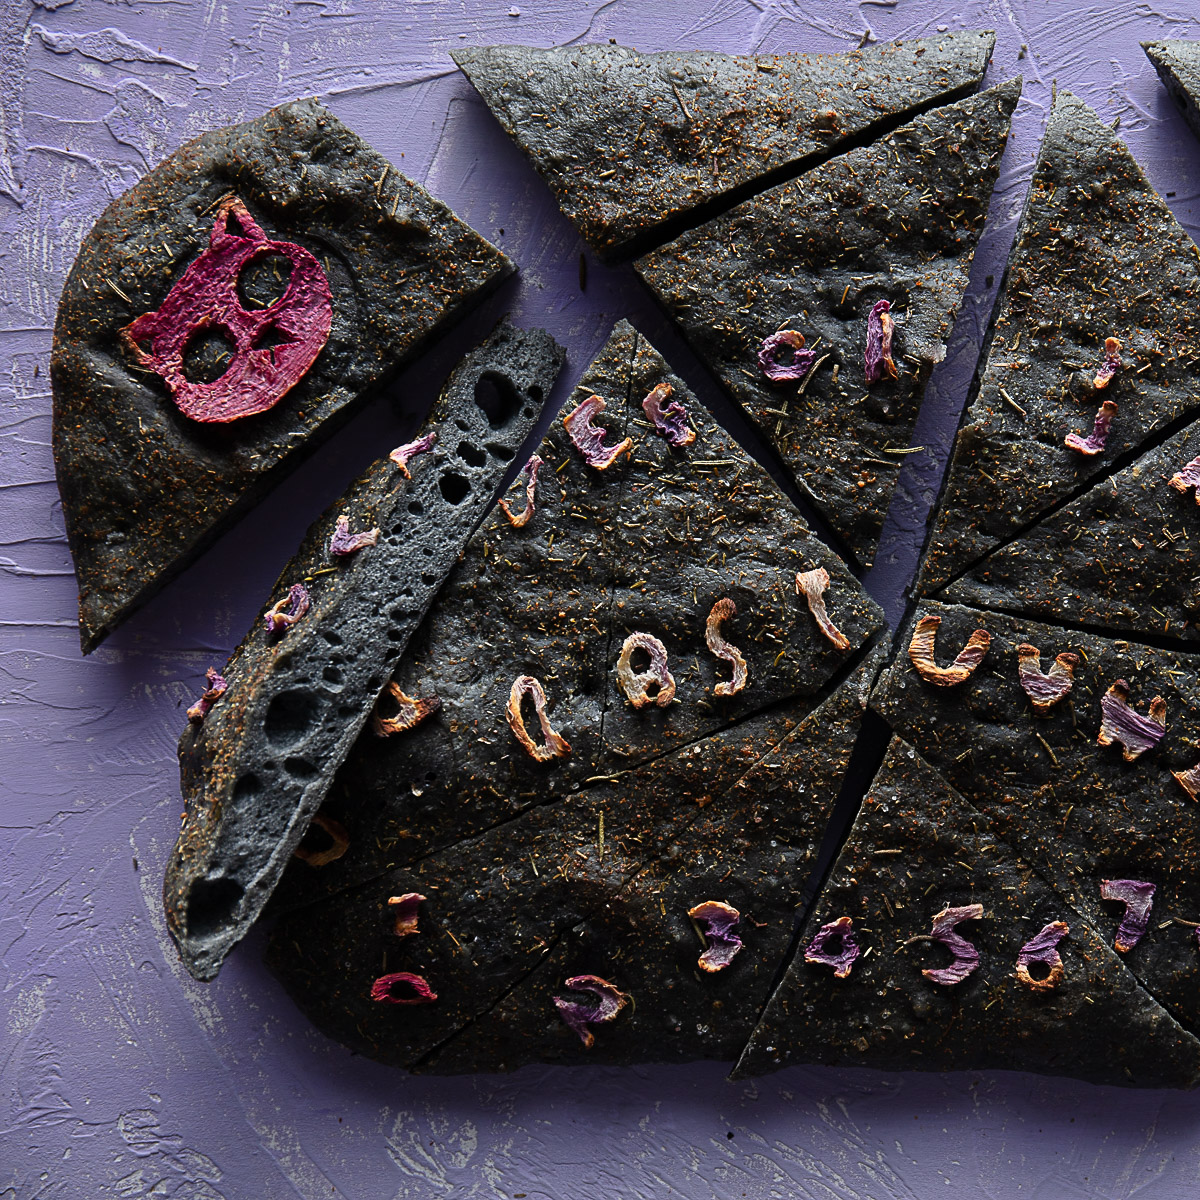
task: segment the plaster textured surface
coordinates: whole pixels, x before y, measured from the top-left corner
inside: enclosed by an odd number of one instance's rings
[[[618,318],[631,317],[702,396],[716,388],[627,268],[588,263],[586,292],[580,288],[581,241],[451,62],[454,47],[501,42],[553,45],[613,38],[644,50],[708,48],[731,52],[849,49],[861,40],[933,35],[940,27],[997,29],[992,81],[1023,74],[1027,85],[949,355],[933,377],[868,585],[895,621],[1013,234],[1055,80],[1113,122],[1192,236],[1200,235],[1200,145],[1172,106],[1139,42],[1200,35],[1196,0],[1067,4],[1044,0],[807,0],[517,0],[511,6],[477,0],[252,0],[6,0],[0,18],[0,617],[0,821],[7,845],[0,889],[0,1200],[161,1197],[202,1200],[441,1197],[874,1200],[1195,1196],[1200,1179],[1200,1096],[1119,1090],[1007,1073],[935,1076],[797,1067],[755,1082],[727,1084],[723,1064],[665,1068],[526,1069],[511,1077],[413,1078],[355,1059],[308,1026],[261,963],[255,934],[211,986],[194,983],[180,967],[161,918],[160,883],[181,813],[174,743],[208,665],[224,662],[309,523],[369,461],[409,436],[454,362],[510,307],[518,324],[543,324],[571,353],[553,400],[561,403]],[[197,564],[85,660],[78,652],[75,587],[53,474],[47,365],[56,302],[78,244],[103,206],[191,135],[305,94],[319,94],[342,120],[513,256],[522,273],[340,434]]]

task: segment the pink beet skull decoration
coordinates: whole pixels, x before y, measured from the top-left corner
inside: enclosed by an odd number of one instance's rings
[[[193,420],[209,423],[225,423],[266,411],[279,402],[305,375],[326,343],[332,323],[332,298],[326,275],[314,255],[295,243],[270,240],[237,197],[230,194],[219,203],[208,249],[193,261],[156,311],[146,313],[121,330],[122,341],[138,363],[162,377],[180,411]],[[291,263],[291,274],[284,294],[266,308],[246,309],[239,298],[237,286],[241,271],[252,262],[269,254],[282,256]],[[236,349],[225,372],[213,382],[192,382],[184,376],[184,356],[192,339],[209,328],[226,334]]]

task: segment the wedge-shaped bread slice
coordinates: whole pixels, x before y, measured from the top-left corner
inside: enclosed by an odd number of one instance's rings
[[[517,528],[498,510],[476,534],[393,678],[412,697],[438,695],[442,708],[418,727],[381,739],[366,730],[332,790],[325,814],[346,828],[352,851],[318,869],[299,861],[290,872],[279,903],[303,902],[413,860],[599,777],[618,772],[791,697],[817,694],[884,626],[882,613],[832,551],[816,539],[774,481],[715,422],[658,353],[626,322],[621,322],[545,437],[531,521]],[[539,680],[551,729],[569,748],[534,756],[547,744],[530,696],[519,704],[530,747],[519,742],[508,715],[514,681],[526,676]],[[795,575],[811,570],[827,572],[826,613],[847,642],[838,650],[820,630],[804,596],[796,594]],[[720,599],[732,599],[739,612],[717,623],[716,633],[747,663],[747,685],[726,697],[715,689],[733,680],[732,650],[720,659],[708,647],[709,618]],[[621,685],[617,673],[629,636],[628,673],[649,676],[651,654],[638,634],[659,640],[674,694],[649,682]],[[670,386],[659,417],[695,440],[675,448],[660,434],[642,404],[648,394]],[[590,418],[603,437],[589,440],[574,413],[588,414],[593,395],[607,406]],[[527,478],[519,477],[506,498],[511,512],[524,512]],[[588,465],[572,433],[603,463],[629,438],[630,445],[603,467]]]
[[[1131,880],[1155,886],[1148,927],[1123,958],[1150,993],[1190,1030],[1200,1030],[1200,954],[1193,923],[1200,921],[1200,835],[1195,800],[1171,772],[1185,773],[1200,760],[1200,656],[1081,632],[1012,615],[924,601],[915,620],[939,619],[933,651],[939,668],[956,658],[977,628],[991,636],[983,660],[963,682],[949,685],[924,679],[903,647],[876,686],[871,706],[984,814],[1007,842],[1106,937],[1115,938],[1124,918],[1123,905],[1102,898],[1104,880]]]
[[[1167,90],[1193,130],[1200,136],[1200,42],[1175,39],[1153,42],[1143,42],[1142,46]]]
[[[827,55],[730,56],[706,51],[645,54],[617,45],[582,45],[544,50],[519,46],[468,47],[451,55],[551,188],[562,209],[590,245],[606,258],[631,255],[672,238],[681,223],[705,218],[715,208],[773,184],[928,107],[958,98],[978,88],[996,40],[991,32],[962,32]]]
[[[513,270],[505,257],[360,139],[314,99],[281,106],[250,122],[216,130],[189,142],[108,207],[86,238],[65,285],[55,329],[51,367],[54,393],[54,451],[66,527],[80,585],[80,635],[84,653],[195,558],[405,361]]]
[[[181,778],[188,811],[163,885],[168,924],[186,966],[197,978],[212,978],[264,905],[385,685],[532,427],[563,362],[564,351],[543,331],[519,331],[505,322],[457,367],[424,427],[415,453],[403,465],[386,456],[371,467],[313,527],[282,575],[263,613],[224,669],[229,687],[180,738]],[[298,587],[307,591],[306,610],[289,626],[264,619]],[[338,553],[339,540],[365,535],[367,544]],[[294,615],[302,605],[289,603],[284,611]]]
[[[800,482],[861,563],[871,563],[895,480],[895,452],[907,448],[930,370],[939,362],[967,281],[975,245],[985,219],[1021,84],[1016,80],[931,112],[870,145],[851,150],[793,181],[761,194],[638,261],[635,266],[699,354],[773,441]],[[801,336],[814,359],[802,377],[772,382],[760,357],[780,329]],[[894,325],[890,359],[898,377],[867,380],[866,354],[873,315],[882,303]]]
[[[286,915],[273,932],[267,960],[301,1007],[324,1032],[361,1053],[398,1065],[412,1066],[489,1009],[539,964],[570,928],[616,900],[629,878],[641,868],[647,851],[694,818],[697,794],[722,793],[796,725],[797,714],[783,710],[730,730],[557,801],[532,808],[478,836],[458,841],[415,863]],[[438,997],[437,1002],[402,1007],[372,999],[372,985],[380,976],[401,971],[420,975]],[[417,934],[397,938],[393,896],[421,895]]]
[[[1147,181],[1130,152],[1086,105],[1068,93],[1058,92],[1007,271],[978,384],[959,431],[922,574],[922,592],[927,595],[1119,466],[1200,408],[1195,376],[1200,332],[1200,251]],[[1106,436],[1097,436],[1105,404],[1116,404]],[[1115,374],[1105,371],[1108,339],[1117,340]],[[1066,444],[1074,434],[1083,450]]]
[[[812,785],[802,810],[818,830],[832,803],[872,677],[860,662],[854,680],[822,705],[802,702],[773,710],[548,805],[532,809],[480,836],[448,847],[421,861],[284,917],[272,937],[267,960],[321,1030],[361,1052],[391,1063],[441,1072],[488,1070],[540,1058],[543,1027],[556,1026],[547,1059],[580,1040],[560,1023],[549,994],[537,994],[532,1027],[513,1034],[512,1061],[499,1062],[475,1041],[538,983],[567,946],[581,946],[580,928],[604,928],[620,948],[619,962],[646,958],[646,966],[674,964],[682,926],[692,963],[701,950],[683,912],[666,918],[652,882],[629,883],[652,870],[668,886],[668,868],[703,884],[721,873],[736,900],[755,882],[730,882],[726,868],[697,867],[694,826],[714,815],[784,814],[789,807],[770,785],[782,782],[795,796],[802,781]],[[422,976],[439,999],[405,1011],[370,996],[377,977],[400,970]],[[423,894],[418,934],[398,938],[389,897],[409,893]],[[634,1062],[661,1056],[659,1021],[653,1045],[620,1039],[617,1061]],[[777,956],[767,936],[742,978],[771,978]],[[609,977],[620,968],[606,948],[575,973]],[[674,1037],[684,1057],[700,1057],[714,1048],[710,1040]],[[657,1003],[648,986],[638,1007],[651,1019]],[[790,927],[790,910],[770,915]],[[803,881],[788,877],[781,886],[799,888]],[[777,897],[763,896],[764,913]],[[767,830],[754,830],[765,848]]]
[[[783,699],[818,692],[848,659],[850,652],[884,629],[880,611],[839,559],[812,532],[769,474],[717,423],[644,338],[639,342],[629,397],[629,428],[636,436],[611,544],[614,587],[604,727],[605,751],[616,761],[635,761],[675,744],[687,742]],[[661,691],[628,687],[615,669],[628,640],[649,635],[663,645],[675,698],[660,705]],[[679,446],[656,431],[642,403],[664,384],[672,389],[668,402],[686,410],[689,441]],[[819,600],[833,628],[823,631],[797,584],[797,575],[824,570],[829,581]],[[630,668],[635,674],[649,668],[649,653],[631,649]]]
[[[1032,865],[993,833],[988,821],[910,747],[898,738],[894,740],[828,880],[802,930],[799,949],[735,1070],[742,1077],[797,1063],[822,1063],[916,1070],[1010,1069],[1073,1076],[1099,1083],[1152,1087],[1192,1087],[1200,1077],[1200,1044],[1149,995],[1096,928],[1047,884]],[[971,948],[954,950],[928,937],[938,912],[978,905],[982,911],[953,927]],[[805,958],[818,930],[849,917],[850,935],[834,930],[822,950],[831,958],[846,951],[852,938],[859,952],[848,968]],[[975,967],[957,983],[934,981],[925,972],[940,972],[975,956]],[[1018,966],[1023,947],[1050,926],[1050,949]]]
[[[1200,512],[1187,467],[1200,456],[1200,427],[1193,423],[1124,469],[1096,483],[1081,496],[1053,512],[1016,539],[993,550],[940,593],[943,599],[1091,627],[1115,635],[1138,637],[1170,635],[1190,642],[1200,637],[1200,580],[1194,567],[1195,548],[1200,538]]]

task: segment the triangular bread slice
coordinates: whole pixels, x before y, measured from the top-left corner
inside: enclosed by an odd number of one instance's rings
[[[212,131],[187,143],[107,208],[83,242],[59,304],[51,363],[54,398],[54,454],[67,534],[80,587],[80,639],[85,653],[192,561],[428,341],[514,270],[506,257],[390,164],[314,99],[281,105],[256,120]],[[262,410],[227,420],[249,391],[248,380],[262,390]],[[198,400],[181,408],[177,397],[195,392]]]
[[[1194,776],[1188,774],[1200,758],[1200,655],[1082,632],[1013,615],[927,601],[920,604],[899,651],[872,693],[871,707],[979,810],[998,834],[1096,928],[1113,938],[1124,920],[1123,907],[1103,896],[1104,880],[1134,881],[1154,887],[1146,931],[1124,952],[1123,959],[1149,992],[1189,1030],[1200,1031],[1200,952],[1194,932],[1200,917],[1200,856]],[[931,671],[921,651],[931,634],[936,665],[943,668],[957,658],[977,629],[991,638],[983,658],[965,680],[954,684],[974,652],[942,684],[920,674],[909,652],[910,632],[918,633],[917,658]]]
[[[818,693],[858,648],[884,629],[881,611],[842,562],[811,530],[771,476],[716,421],[644,337],[639,343],[629,396],[629,429],[637,434],[610,543],[614,585],[604,726],[605,749],[614,761],[632,763],[675,744],[687,743],[782,700]],[[675,689],[673,701],[661,706],[624,687],[614,669],[624,647],[649,634],[663,645]],[[686,411],[689,441],[679,446],[657,432],[642,405],[646,398],[665,386],[671,389],[668,402]],[[817,571],[828,576],[818,600],[833,628],[823,631],[797,584],[797,576]],[[648,666],[649,654],[631,650],[630,668],[637,673]]]
[[[1192,562],[1200,536],[1200,514],[1187,465],[1200,458],[1200,426],[1193,423],[1124,469],[1100,481],[1081,496],[1048,515],[1021,536],[989,553],[938,594],[948,602],[978,605],[1137,638],[1171,636],[1189,642],[1200,638],[1200,585]]]
[[[1016,80],[935,110],[869,145],[850,150],[789,184],[765,192],[637,261],[635,266],[701,357],[774,443],[785,461],[860,563],[872,562],[902,453],[908,445],[930,371],[940,359],[967,282],[975,245],[983,226],[1020,89]],[[801,378],[771,380],[778,372],[761,358],[780,329],[799,336],[814,360]],[[865,351],[881,304],[895,327],[891,359],[898,377],[868,381]]]
[[[1076,96],[1058,92],[1012,252],[977,385],[958,434],[921,577],[921,594],[930,594],[982,557],[1125,463],[1200,409],[1195,377],[1200,330],[1200,251],[1146,179],[1127,147]],[[1095,437],[1109,403],[1116,405],[1106,437]],[[1105,370],[1109,338],[1117,341],[1115,374]],[[1082,451],[1066,444],[1074,434]]]
[[[905,742],[894,740],[800,936],[799,949],[735,1069],[740,1077],[800,1062],[917,1070],[1009,1069],[1072,1076],[1100,1083],[1147,1087],[1192,1087],[1200,1077],[1200,1043],[1149,996],[1105,939],[990,828],[988,822]],[[944,970],[960,956],[929,939],[932,920],[941,910],[981,905],[982,913],[953,927],[971,946],[978,964],[959,982],[934,982],[924,972]],[[859,952],[848,968],[805,956],[818,932],[845,918]],[[1049,926],[1057,944],[1019,969],[1022,948]],[[849,949],[849,938],[835,926],[815,956],[835,957]]]
[[[733,56],[706,51],[647,54],[612,44],[539,49],[514,45],[459,49],[451,54],[508,134],[516,140],[585,239],[604,258],[631,256],[676,235],[680,222],[707,219],[712,209],[771,185],[930,106],[956,99],[978,88],[996,40],[991,32],[958,32],[836,54]]]

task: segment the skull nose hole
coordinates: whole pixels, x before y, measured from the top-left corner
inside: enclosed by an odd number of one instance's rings
[[[282,333],[277,325],[270,325],[263,332],[256,342],[254,348],[271,350],[271,362],[276,362],[274,351],[276,347],[291,344],[296,340]]]
[[[236,352],[236,345],[229,331],[221,326],[215,324],[196,328],[190,335],[183,354],[182,371],[188,382],[196,384],[212,384],[223,376]]]
[[[494,372],[484,372],[478,379],[475,387],[474,398],[476,403],[486,416],[493,429],[507,424],[521,407],[522,399],[519,393],[510,380]]]
[[[287,292],[294,264],[286,257],[278,253],[268,252],[251,258],[241,269],[238,276],[236,287],[239,302],[245,310],[253,312],[269,307],[279,302]]]

